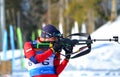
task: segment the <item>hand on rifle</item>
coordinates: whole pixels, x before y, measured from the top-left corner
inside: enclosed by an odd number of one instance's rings
[[[61,51],[63,47],[62,43],[60,41],[56,41],[53,46],[54,53],[55,52],[61,52]]]
[[[73,51],[73,46],[69,45],[70,46],[67,46],[63,48],[65,51],[65,57],[68,61],[69,60]]]

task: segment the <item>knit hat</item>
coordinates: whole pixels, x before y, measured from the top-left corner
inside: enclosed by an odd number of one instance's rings
[[[59,30],[54,26],[50,24],[49,24],[44,27],[42,29],[41,37],[46,38],[56,37],[60,37],[61,34]]]

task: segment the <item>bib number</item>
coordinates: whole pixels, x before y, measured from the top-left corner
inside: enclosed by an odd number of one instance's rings
[[[49,65],[50,64],[49,59],[50,58],[47,59],[40,64],[44,65]],[[32,66],[32,62],[29,61],[28,64],[30,66]]]
[[[41,63],[44,65],[49,65],[49,58],[43,62]]]

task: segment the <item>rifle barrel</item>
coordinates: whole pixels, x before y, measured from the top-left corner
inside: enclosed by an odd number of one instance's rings
[[[94,41],[117,41],[114,39],[90,39],[86,40],[77,40],[80,42],[92,41],[96,42]]]
[[[92,41],[95,41],[93,42],[98,41],[115,41],[115,39],[92,39]]]

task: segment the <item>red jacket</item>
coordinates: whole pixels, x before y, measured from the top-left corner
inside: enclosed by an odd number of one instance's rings
[[[45,53],[39,54],[36,53],[36,49],[33,48],[31,44],[31,42],[26,42],[24,45],[24,52],[25,58],[30,60],[31,61],[35,64],[45,62],[43,61],[47,60],[47,58],[51,56],[53,54],[54,54],[52,49],[49,49],[45,51],[43,52]],[[63,71],[66,66],[68,62],[67,58],[66,60],[65,58],[60,64],[60,53],[56,53],[54,58],[54,62],[55,72],[54,70],[55,74],[43,74],[35,76],[31,76],[34,77],[58,77],[59,74]]]

